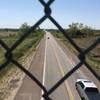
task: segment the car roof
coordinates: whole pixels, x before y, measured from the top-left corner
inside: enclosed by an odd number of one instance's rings
[[[81,81],[84,85],[86,89],[86,87],[90,88],[88,87],[96,88],[98,87],[94,84],[95,83],[87,79],[77,79],[77,82]]]

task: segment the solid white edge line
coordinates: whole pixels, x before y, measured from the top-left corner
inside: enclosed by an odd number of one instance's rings
[[[43,79],[42,83],[44,86],[45,82],[45,75],[46,71],[45,73],[46,69],[46,53],[47,45],[47,41],[45,39],[45,49],[44,60],[44,64],[43,75]],[[43,91],[43,89],[41,95],[41,100],[44,100],[43,96],[42,98]],[[46,36],[45,38],[47,39]]]

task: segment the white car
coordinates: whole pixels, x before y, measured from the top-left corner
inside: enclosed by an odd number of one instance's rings
[[[81,86],[85,91],[89,91],[90,89],[90,91],[93,90],[98,90],[97,87],[94,82],[91,81],[87,79],[77,79],[76,84],[80,84]],[[76,85],[76,87],[77,87],[77,86]]]
[[[87,79],[77,79],[76,84],[75,85],[77,90],[79,94],[82,99],[83,100],[100,100],[100,94],[98,89],[94,82],[91,81]]]

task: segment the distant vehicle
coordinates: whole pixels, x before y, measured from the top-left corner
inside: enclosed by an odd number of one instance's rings
[[[100,93],[97,87],[92,81],[85,79],[77,79],[76,84],[75,85],[78,92],[82,100],[100,100]]]
[[[47,38],[50,39],[50,37]]]

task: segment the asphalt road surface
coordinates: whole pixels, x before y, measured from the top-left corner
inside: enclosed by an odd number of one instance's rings
[[[45,58],[45,63],[46,63],[44,67],[45,71],[44,74],[45,72],[44,77],[45,77],[44,82],[43,82],[46,87],[48,90],[62,77],[73,67],[74,67],[75,63],[74,65],[70,58],[66,55],[62,49],[58,44],[52,35],[48,32],[47,31],[46,39]],[[72,75],[70,78],[71,79],[66,80],[62,85],[53,92],[50,96],[52,99],[53,100],[80,100],[80,98],[76,91],[74,85],[75,87],[75,79]],[[49,40],[48,38],[49,36]]]
[[[73,59],[72,55],[70,55],[69,50],[66,54],[62,48],[55,39],[49,32],[46,32],[45,41],[46,42],[42,42],[39,50],[38,51],[37,56],[36,54],[36,59],[34,59],[30,67],[30,71],[38,77],[38,78],[43,84],[47,89],[48,90],[60,79],[69,71],[79,62],[74,60]],[[52,99],[53,100],[81,100],[78,94],[78,93],[75,88],[75,82],[77,78],[89,78],[90,80],[92,73],[91,75],[90,72],[86,71],[86,72],[81,70],[77,70],[76,72],[62,84],[52,93],[51,92],[50,96]],[[15,100],[43,100],[42,96],[41,95],[43,92],[37,85],[26,76],[23,81],[23,83],[20,89],[16,95]],[[99,87],[100,89],[100,85],[98,81],[93,77],[92,78],[96,80],[95,81]],[[89,75],[88,76],[87,72],[89,73]]]
[[[69,50],[66,54],[62,48],[55,39],[49,32],[46,32],[46,42],[45,51],[44,70],[43,83],[46,87],[48,91],[61,77],[62,77],[76,65],[79,61],[74,61],[72,55],[71,57],[70,52]],[[86,71],[82,71],[82,68],[78,70],[71,76],[66,80],[64,80],[66,81],[52,93],[51,92],[50,98],[51,96],[52,100],[81,100],[79,96],[77,91],[76,90],[75,85],[76,79],[81,78],[85,78],[90,79],[92,75],[92,77],[94,77],[88,70],[89,75],[88,76]],[[97,84],[100,89],[100,84],[95,78],[95,81]]]

